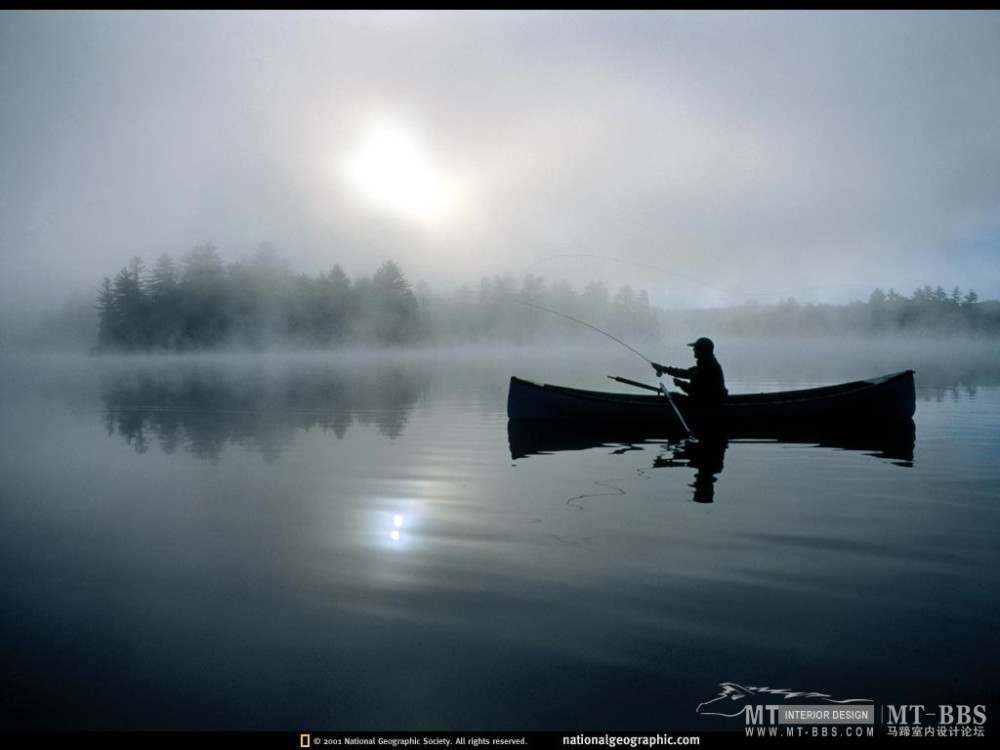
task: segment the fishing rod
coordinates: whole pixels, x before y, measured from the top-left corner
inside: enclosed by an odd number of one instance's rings
[[[567,314],[522,300],[518,300],[521,304],[562,317],[600,333],[625,347],[651,365],[660,377],[665,370],[663,366],[655,363],[643,354],[628,344],[609,333],[592,325]],[[669,390],[661,383],[657,388],[623,378],[612,376],[607,376],[611,379],[657,392],[665,396],[677,418],[691,440],[697,442],[697,438],[686,422],[680,411],[674,402]]]
[[[576,323],[591,329],[611,339],[634,353],[659,371],[662,368],[643,354],[628,344],[609,333],[600,329],[595,326],[564,313],[522,300],[518,300],[521,304],[562,317]]]

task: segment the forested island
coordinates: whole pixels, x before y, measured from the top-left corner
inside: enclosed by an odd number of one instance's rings
[[[136,256],[113,279],[105,277],[97,298],[99,325],[97,348],[104,351],[170,350],[181,351],[236,346],[253,348],[287,344],[309,347],[324,347],[358,341],[373,341],[384,344],[407,344],[425,336],[414,292],[397,264],[388,260],[369,278],[350,280],[339,265],[315,277],[295,273],[270,245],[261,245],[250,259],[225,265],[213,244],[197,246],[177,262],[168,254],[160,255],[151,270]]]
[[[177,260],[165,253],[150,266],[136,256],[113,277],[105,277],[96,295],[97,332],[91,348],[99,352],[176,352],[239,348],[334,348],[344,346],[406,346],[477,343],[528,343],[547,339],[578,340],[592,333],[546,310],[573,317],[633,342],[657,340],[665,330],[709,332],[713,335],[920,335],[994,337],[1000,334],[1000,301],[980,301],[976,292],[926,285],[907,295],[875,288],[867,300],[838,305],[809,303],[785,298],[773,304],[753,301],[734,307],[691,310],[666,310],[654,307],[647,292],[626,285],[613,291],[597,280],[578,290],[565,281],[550,281],[534,275],[485,277],[477,284],[441,294],[420,283],[414,288],[397,262],[385,260],[370,277],[349,278],[339,264],[315,276],[299,273],[268,244],[261,244],[250,257],[226,264],[213,244],[197,246]]]

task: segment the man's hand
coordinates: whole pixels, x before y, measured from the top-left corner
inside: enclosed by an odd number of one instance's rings
[[[657,377],[661,377],[667,372],[668,368],[664,366],[657,363],[651,363],[653,368],[656,373]]]

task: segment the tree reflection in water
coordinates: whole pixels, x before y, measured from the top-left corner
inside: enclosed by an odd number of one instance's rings
[[[276,372],[257,369],[252,371],[220,365],[139,368],[106,376],[101,382],[102,416],[109,435],[118,435],[137,452],[144,453],[154,444],[169,455],[181,448],[204,460],[219,462],[227,445],[256,448],[267,461],[276,460],[300,430],[318,428],[343,438],[352,424],[373,425],[382,436],[392,439],[399,437],[422,389],[421,376],[400,365],[360,370],[325,368],[288,368]]]

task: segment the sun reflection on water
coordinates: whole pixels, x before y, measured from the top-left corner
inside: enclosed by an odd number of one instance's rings
[[[404,525],[404,517],[400,514],[395,514],[393,517],[393,528],[390,532],[390,539],[394,542],[401,542],[401,536],[400,529],[402,529]]]
[[[374,535],[375,544],[379,547],[396,551],[410,550],[414,541],[414,533],[415,529],[414,520],[417,515],[412,507],[413,500],[395,500],[392,505],[379,511],[373,519],[372,531]]]

